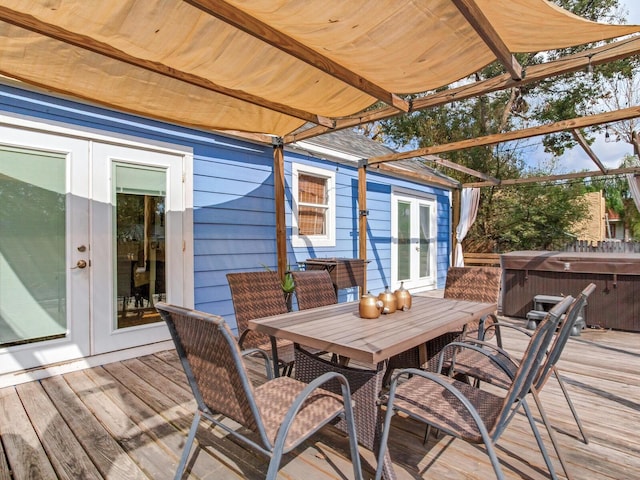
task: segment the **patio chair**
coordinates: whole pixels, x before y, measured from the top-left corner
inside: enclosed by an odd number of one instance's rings
[[[381,442],[376,480],[380,479],[382,473],[380,460],[384,459],[392,416],[399,412],[453,436],[474,444],[484,444],[497,479],[505,479],[494,446],[521,406],[525,413],[552,478],[556,478],[555,471],[525,398],[539,373],[548,346],[560,319],[561,313],[574,299],[568,297],[550,311],[533,334],[508,390],[503,395],[479,389],[445,375],[412,368],[403,370],[393,377],[388,395],[382,398],[381,405],[387,406]],[[397,380],[406,373],[412,376],[402,384]]]
[[[304,271],[298,271],[292,272],[295,288],[295,292],[299,309],[302,310],[337,303],[337,298],[334,286],[329,273],[327,270],[308,270]]]
[[[502,269],[498,267],[449,267],[447,274],[443,298],[464,300],[498,304],[500,297],[502,273]],[[454,330],[426,342],[427,360],[426,370],[436,371],[438,353],[447,345],[452,342],[461,340],[467,337],[482,337],[486,328],[497,320],[496,314],[491,314],[484,317],[478,322],[469,322],[462,330]],[[390,358],[385,376],[384,384],[387,385],[393,370],[399,368],[419,368],[424,366],[420,364],[419,349],[416,347]],[[491,329],[489,335],[493,334]]]
[[[286,313],[288,312],[279,274],[274,271],[264,271],[230,273],[226,275],[230,289],[237,322],[240,349],[257,348],[264,351],[273,359],[272,350],[277,348],[277,356],[279,365],[274,365],[274,369],[282,368],[282,375],[290,375],[293,367],[294,359],[293,343],[287,340],[279,339],[273,340],[268,336],[248,329],[248,322],[253,319]]]
[[[480,382],[488,383],[504,389],[508,389],[513,380],[519,361],[502,348],[502,341],[497,347],[480,340],[467,339],[464,343],[454,343],[447,347],[456,350],[451,361],[447,364],[439,363],[443,371],[448,371],[449,376],[462,376],[474,380],[474,386],[479,387]],[[557,332],[553,341],[548,350],[542,367],[532,386],[532,394],[556,452],[568,478],[571,478],[547,416],[540,399],[539,394],[551,375],[555,376],[559,384],[581,434],[585,445],[589,441],[556,365],[567,342],[577,319],[589,296],[596,288],[595,284],[591,283],[584,289],[568,308],[561,318],[561,325]],[[490,327],[498,331],[502,328],[511,328],[528,336],[532,335],[531,331],[518,326],[498,322]],[[446,352],[442,350],[441,357],[445,356]],[[476,346],[482,347],[480,351]]]
[[[174,479],[182,478],[200,421],[204,418],[253,448],[270,457],[266,479],[276,478],[283,455],[290,452],[324,426],[339,418],[344,418],[346,422],[355,479],[363,479],[358,451],[350,390],[347,380],[339,373],[328,373],[305,383],[289,377],[271,378],[270,363],[263,351],[256,349],[250,351],[265,355],[268,374],[267,382],[254,388],[250,381],[241,350],[228,326],[221,317],[159,302],[155,307],[167,324],[196,402],[197,408]],[[328,382],[339,383],[341,394],[332,393],[320,387]],[[240,424],[244,429],[233,428],[219,419],[219,414]]]

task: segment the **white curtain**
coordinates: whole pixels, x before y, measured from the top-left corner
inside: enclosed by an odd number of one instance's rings
[[[462,242],[466,236],[470,228],[473,224],[476,218],[480,196],[480,188],[463,188],[461,193],[460,212],[460,220],[456,230],[455,266],[460,267],[464,266],[463,252],[462,247]]]
[[[633,174],[627,174],[626,176],[631,194],[635,204],[636,208],[640,211],[640,188],[638,184],[638,178]]]

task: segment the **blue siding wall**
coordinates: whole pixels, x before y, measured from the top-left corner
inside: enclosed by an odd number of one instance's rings
[[[420,185],[404,180],[378,174],[373,171],[367,171],[367,205],[368,215],[367,238],[367,258],[370,262],[367,271],[367,284],[370,291],[378,293],[391,283],[391,193],[393,187],[401,188],[432,196],[436,199],[438,236],[437,241],[437,287],[443,289],[450,256],[450,192],[442,188]],[[291,152],[287,152],[286,178],[291,179],[291,161],[323,168],[336,170],[336,202],[337,206],[336,235],[336,247],[308,248],[298,248],[288,247],[290,263],[302,262],[309,258],[343,257],[358,258],[358,168]],[[347,290],[339,292],[342,300],[350,296],[354,291]],[[289,208],[287,224],[291,225],[291,212]],[[291,194],[290,187],[287,195]],[[289,238],[292,233],[288,230]]]
[[[191,147],[194,153],[194,296],[196,308],[223,316],[234,327],[233,307],[225,275],[228,271],[258,270],[264,267],[275,268],[276,264],[274,189],[272,148],[208,133],[82,104],[5,85],[0,85],[0,113],[20,116],[98,130],[110,134],[121,135]],[[368,284],[372,291],[381,290],[389,282],[391,254],[390,248],[391,208],[390,196],[392,185],[434,195],[438,203],[438,287],[443,286],[450,253],[449,233],[450,229],[449,199],[447,191],[437,188],[418,186],[410,182],[370,173],[367,181],[368,237]],[[354,258],[358,256],[358,169],[286,150],[285,173],[288,187],[291,177],[291,160],[336,170],[337,206],[337,242],[335,248],[309,249],[294,249],[288,244],[289,262],[293,265],[310,257],[343,257]],[[291,190],[287,189],[288,208],[287,219],[289,239],[291,232]]]

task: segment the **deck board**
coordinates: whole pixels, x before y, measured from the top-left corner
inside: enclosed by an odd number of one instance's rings
[[[0,390],[0,479],[63,478],[163,479],[172,478],[191,422],[195,403],[175,351],[167,350],[156,354],[84,370]],[[635,440],[640,427],[640,334],[607,330],[586,329],[579,337],[570,338],[559,365],[564,379],[590,439],[588,446],[578,440],[579,433],[555,379],[551,378],[541,395],[547,413],[558,431],[557,435],[574,477],[605,480],[640,477],[640,446]],[[463,479],[493,478],[493,472],[483,449],[443,435],[422,444],[424,426],[409,419],[395,417],[391,433],[390,450],[399,480],[420,478]],[[198,453],[189,462],[189,479],[262,479],[266,472],[268,459],[251,450],[222,430],[209,428],[202,422],[197,437]],[[278,479],[341,480],[352,478],[347,438],[335,428],[329,427],[284,458]],[[507,478],[537,480],[549,478],[525,416],[518,414],[498,443],[498,455]],[[505,347],[514,352],[523,352],[527,341],[514,333],[505,333]],[[360,448],[366,478],[372,478],[375,459],[373,452]],[[258,360],[248,360],[247,364],[256,384],[264,381],[264,365]],[[563,479],[563,473],[543,426],[539,426],[558,475]]]
[[[64,420],[58,411],[58,405],[53,403],[44,390],[41,383],[30,382],[18,386],[17,391],[36,433],[42,444],[59,478],[74,479],[81,478],[89,480],[100,479],[102,476],[72,431],[70,427]]]
[[[81,445],[85,446],[87,453],[91,458],[103,478],[126,478],[134,480],[142,480],[147,478],[125,451],[77,396],[61,376],[56,376],[42,380],[42,384],[52,402],[56,407],[61,417],[68,425],[77,438]]]

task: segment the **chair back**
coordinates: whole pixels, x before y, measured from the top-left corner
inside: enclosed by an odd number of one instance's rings
[[[298,271],[292,272],[294,282],[297,301],[299,310],[303,310],[337,303],[337,298],[334,286],[329,273],[327,270],[309,270],[305,271]]]
[[[444,298],[455,299],[488,303],[494,303],[498,305],[500,299],[500,295],[502,278],[502,269],[499,267],[449,267],[447,274],[444,292]],[[478,335],[479,322],[475,321],[466,325],[466,334],[475,337]],[[488,340],[494,333],[494,329],[486,330],[490,323],[486,323],[485,328],[487,335],[484,340]],[[492,322],[495,320],[487,318],[488,321]]]
[[[231,292],[238,329],[238,334],[241,338],[247,329],[249,320],[257,318],[287,313],[288,311],[280,277],[276,271],[264,271],[230,273],[226,275]],[[255,332],[247,332],[246,338],[243,339],[242,348],[253,348],[271,341],[267,335]]]
[[[567,342],[580,313],[585,305],[590,294],[595,290],[596,286],[594,283],[590,283],[576,298],[568,309],[565,315],[564,320],[559,329],[551,346],[550,347],[539,375],[534,384],[535,388],[540,390],[551,375],[555,366],[558,361]]]
[[[518,404],[529,392],[535,380],[539,375],[542,364],[562,315],[569,307],[574,300],[572,296],[567,296],[550,310],[531,336],[526,350],[522,358],[503,403],[502,411],[491,433],[494,438],[500,435],[508,423],[512,415],[512,407]]]
[[[234,420],[264,438],[264,428],[258,408],[254,400],[253,389],[238,345],[230,329],[221,317],[161,302],[155,306],[168,327],[199,409],[210,414],[220,413]]]

